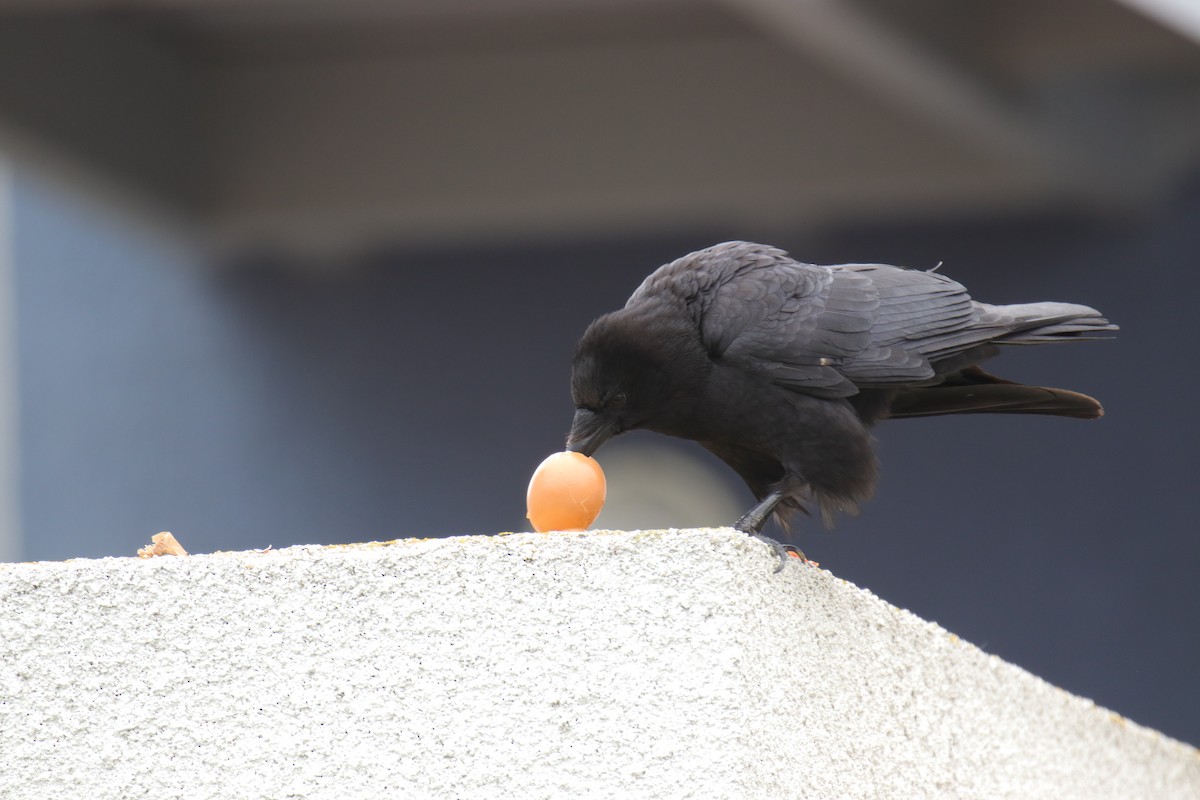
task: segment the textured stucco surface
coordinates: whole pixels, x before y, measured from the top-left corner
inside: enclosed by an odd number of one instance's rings
[[[796,564],[777,575],[765,546],[729,529],[492,536],[173,557],[0,565],[0,798],[234,797],[661,798],[1190,798],[1200,797],[1200,753],[1073,696],[820,569]]]

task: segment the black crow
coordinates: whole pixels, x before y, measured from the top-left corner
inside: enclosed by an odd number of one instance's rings
[[[798,512],[814,508],[829,526],[835,512],[853,513],[874,491],[878,467],[869,428],[880,419],[966,413],[1043,414],[1090,419],[1102,416],[1101,404],[1086,395],[1060,389],[1023,385],[992,376],[977,366],[1004,346],[1087,340],[1118,328],[1089,306],[1049,302],[997,306],[973,301],[962,285],[939,273],[877,264],[814,265],[798,262],[779,249],[749,242],[728,242],[695,252],[663,266],[648,276],[622,309],[599,317],[587,328],[575,351],[571,381],[576,412],[566,446],[590,456],[607,438],[631,429],[646,429],[699,442],[741,475],[759,502],[736,523],[737,528],[772,543],[781,557],[798,550],[763,537],[760,530],[773,512],[786,533]]]

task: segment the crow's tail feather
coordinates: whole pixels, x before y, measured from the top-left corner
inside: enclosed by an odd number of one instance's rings
[[[888,413],[889,418],[905,418],[953,414],[986,413],[1039,414],[1086,419],[1096,419],[1104,415],[1101,403],[1090,396],[1064,389],[1024,385],[996,377],[976,367],[970,367],[950,376],[943,382],[933,386],[908,388],[900,391],[892,398]]]
[[[994,339],[996,343],[1025,345],[1076,340],[1089,340],[1109,338],[1103,335],[1119,330],[1118,326],[1110,322],[1097,310],[1087,306],[1077,304],[1045,301],[1024,304],[996,305],[974,302],[975,307],[981,318],[990,324],[1009,328],[1009,332]]]

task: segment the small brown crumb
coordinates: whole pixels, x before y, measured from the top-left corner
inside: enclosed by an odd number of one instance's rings
[[[170,532],[160,532],[152,536],[152,544],[146,547],[141,548],[136,552],[139,558],[148,558],[165,555],[186,556],[187,552]]]
[[[788,556],[799,560],[814,567],[819,567],[819,562],[814,561],[805,557],[799,553],[794,551],[788,551]]]

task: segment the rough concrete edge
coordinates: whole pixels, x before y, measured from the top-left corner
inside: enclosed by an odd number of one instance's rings
[[[395,539],[349,543],[296,545],[277,549],[273,548],[140,558],[136,556],[110,556],[98,559],[82,558],[59,561],[0,562],[0,574],[37,569],[68,569],[105,562],[113,566],[126,562],[144,563],[147,568],[165,567],[181,559],[193,561],[257,560],[299,556],[312,553],[355,554],[377,549],[404,548],[437,548],[455,543],[476,541],[491,544],[501,541],[517,545],[539,541],[547,537],[581,538],[618,536],[636,540],[686,535],[729,538],[735,546],[760,550],[765,563],[776,557],[763,546],[731,527],[682,529],[558,531],[545,533],[513,532],[456,535],[444,537],[404,537]],[[885,608],[903,624],[911,625],[947,639],[956,646],[969,648],[982,660],[989,661],[1015,678],[1049,688],[1066,702],[1091,715],[1101,724],[1117,726],[1123,734],[1138,736],[1156,745],[1176,750],[1181,758],[1193,758],[1200,762],[1200,749],[1147,726],[1138,723],[1089,699],[1072,693],[1019,666],[986,651],[937,624],[891,603],[822,567],[797,562],[782,573],[784,577],[803,571],[804,575],[823,581],[834,591],[853,592],[859,601]]]

